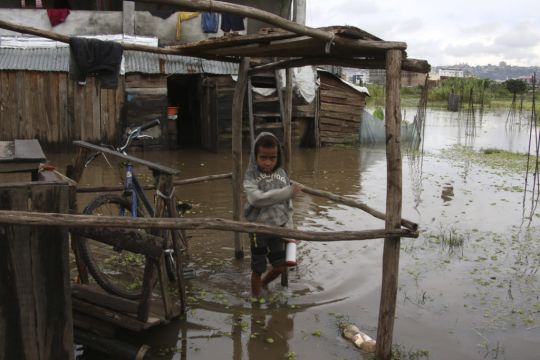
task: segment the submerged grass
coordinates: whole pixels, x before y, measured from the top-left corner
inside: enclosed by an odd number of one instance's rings
[[[511,152],[492,148],[484,149],[477,151],[470,147],[461,145],[455,145],[441,151],[441,156],[450,160],[460,161],[467,160],[477,165],[483,166],[499,170],[503,170],[514,173],[519,172],[525,172],[527,168],[527,154],[523,153]],[[531,161],[534,161],[534,157],[532,157]]]

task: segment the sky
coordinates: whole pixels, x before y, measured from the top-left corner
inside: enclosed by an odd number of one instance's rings
[[[451,1],[431,0],[381,0],[377,1],[357,0],[307,0],[306,25],[315,27],[334,25],[352,25],[388,41],[402,41],[407,43],[407,57],[428,60],[432,66],[454,65],[464,63],[475,65],[499,64],[502,60],[510,65],[523,66],[540,66],[540,1],[536,0],[455,0]]]

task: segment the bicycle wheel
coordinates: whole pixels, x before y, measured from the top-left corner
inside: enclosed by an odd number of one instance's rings
[[[85,237],[81,237],[78,242],[78,246],[82,259],[95,281],[107,292],[127,299],[136,300],[141,298],[144,273],[145,259],[145,255],[115,249],[113,246]],[[119,216],[122,208],[125,212],[125,216],[131,216],[131,202],[125,198],[120,196],[107,194],[96,197],[87,205],[83,212],[84,214],[102,216]],[[137,217],[143,216],[142,212],[138,211]]]

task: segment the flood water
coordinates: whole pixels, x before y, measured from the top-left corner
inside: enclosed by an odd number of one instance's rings
[[[494,148],[524,153],[528,147],[528,127],[506,125],[506,112],[489,112],[468,127],[463,115],[428,109],[423,156],[403,148],[403,217],[418,223],[422,235],[417,239],[402,239],[394,343],[399,346],[401,359],[423,359],[427,353],[430,359],[537,359],[540,342],[540,252],[538,211],[529,220],[523,222],[523,202],[524,172],[479,162],[452,150],[457,145],[471,146],[475,150]],[[189,281],[187,319],[129,338],[154,346],[152,359],[359,359],[364,355],[341,336],[338,326],[341,322],[352,322],[375,339],[380,298],[383,240],[317,243],[301,241],[298,251],[299,266],[290,271],[288,288],[282,288],[277,281],[271,284],[265,304],[252,303],[249,294],[249,242],[244,241],[247,257],[242,260],[235,260],[231,233],[194,230],[191,234],[191,266],[196,270],[196,278]],[[309,186],[358,199],[384,212],[386,185],[385,149],[383,145],[345,148],[300,149],[294,153],[292,178]],[[358,230],[383,228],[385,223],[359,210],[307,195],[295,199],[295,224],[299,229],[320,230]],[[213,154],[196,150],[180,150],[172,152],[147,152],[136,155],[182,170],[181,179],[231,172],[231,155],[227,153]],[[177,197],[193,203],[193,210],[186,217],[232,217],[231,182],[220,180],[208,183],[177,187]],[[101,159],[93,163],[82,181],[86,184],[112,184],[117,182],[116,173]],[[48,154],[53,163],[64,164],[70,159],[68,155]],[[79,202],[84,205],[91,197],[85,196]]]

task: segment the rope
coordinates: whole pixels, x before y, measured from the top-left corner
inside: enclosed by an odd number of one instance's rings
[[[332,33],[332,37],[325,45],[325,54],[330,54],[330,49],[334,42],[335,38],[335,33]]]
[[[168,196],[164,194],[158,189],[156,191],[156,195],[162,198],[162,199],[169,200],[173,198],[175,190],[175,188],[174,187],[172,191]]]

